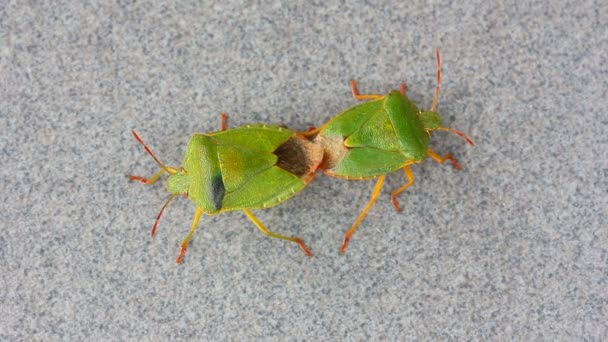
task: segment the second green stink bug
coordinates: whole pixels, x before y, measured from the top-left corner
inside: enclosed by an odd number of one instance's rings
[[[437,84],[432,104],[429,110],[419,109],[406,95],[405,83],[401,85],[401,91],[392,91],[385,95],[359,95],[355,81],[352,81],[352,93],[357,100],[371,100],[366,103],[354,106],[340,113],[324,125],[308,134],[315,135],[314,141],[323,147],[325,156],[321,168],[326,175],[349,179],[378,179],[369,203],[345,235],[341,251],[344,252],[352,235],[375,201],[381,189],[386,174],[402,168],[407,179],[407,183],[392,192],[391,199],[396,210],[401,211],[396,197],[414,182],[414,177],[410,168],[411,164],[420,163],[428,157],[439,163],[450,161],[457,170],[461,167],[450,154],[441,156],[429,148],[429,140],[432,132],[439,130],[450,131],[464,138],[466,142],[473,145],[472,141],[463,133],[450,128],[441,127],[441,119],[436,110],[441,78],[441,65],[438,48],[436,52],[437,64]]]
[[[178,168],[166,166],[157,159],[150,149],[136,133],[132,131],[134,136],[161,168],[155,175],[148,179],[131,175],[131,179],[147,184],[152,184],[165,172],[170,175],[167,182],[167,188],[171,195],[158,214],[152,230],[154,236],[159,219],[165,208],[176,196],[181,195],[191,200],[197,206],[190,230],[181,244],[180,252],[176,262],[181,263],[190,239],[197,228],[201,214],[215,215],[224,211],[241,210],[266,236],[296,242],[308,256],[312,255],[304,243],[300,238],[281,235],[270,231],[254,216],[251,210],[272,207],[288,199],[304,188],[312,180],[324,153],[319,146],[309,141],[304,135],[282,127],[259,124],[225,130],[225,115],[222,113],[222,131],[203,134],[193,134],[187,146],[182,166]]]

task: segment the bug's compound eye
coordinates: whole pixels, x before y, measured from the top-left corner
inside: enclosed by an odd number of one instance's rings
[[[424,127],[426,131],[434,130],[440,127],[441,123],[441,118],[439,114],[437,112],[433,111],[424,111],[419,115],[421,115],[421,119]]]

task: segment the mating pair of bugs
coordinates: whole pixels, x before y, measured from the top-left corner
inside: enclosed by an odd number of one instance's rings
[[[353,180],[377,179],[369,202],[346,234],[340,252],[344,252],[351,237],[379,195],[386,174],[402,168],[408,181],[390,194],[395,210],[401,211],[396,197],[415,181],[410,166],[423,161],[428,157],[439,163],[450,161],[457,170],[461,167],[450,154],[441,156],[429,148],[429,140],[432,132],[439,130],[450,131],[464,138],[467,143],[474,144],[464,133],[449,128],[441,127],[441,119],[436,109],[441,79],[441,60],[437,49],[437,83],[432,104],[429,110],[421,110],[407,97],[405,84],[401,84],[401,91],[392,91],[385,95],[360,95],[355,81],[351,82],[354,99],[368,101],[343,111],[318,128],[303,132],[298,132],[279,126],[256,124],[226,130],[226,115],[222,114],[221,131],[203,134],[197,133],[192,136],[187,146],[183,164],[180,168],[167,166],[160,161],[138,135],[132,130],[134,136],[161,168],[158,172],[148,179],[136,176],[129,177],[145,184],[153,184],[165,172],[169,174],[167,188],[171,195],[162,207],[151,230],[154,237],[160,217],[167,205],[179,195],[189,198],[197,206],[190,230],[181,244],[181,249],[176,262],[181,264],[189,242],[197,227],[202,214],[215,215],[224,211],[241,210],[266,236],[296,242],[309,257],[313,255],[301,239],[271,232],[253,214],[250,210],[273,207],[295,195],[311,182],[317,170],[322,170],[326,175]]]

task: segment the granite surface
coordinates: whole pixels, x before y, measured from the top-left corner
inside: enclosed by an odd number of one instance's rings
[[[608,340],[608,4],[604,1],[446,1],[385,3],[311,1],[193,2],[126,1],[1,1],[0,6],[0,113],[1,133],[0,341],[182,340]],[[203,218],[182,265],[175,264],[180,242],[188,230],[195,207],[182,198],[167,209],[154,239],[148,232],[167,194],[163,183],[148,187],[127,181],[127,174],[151,175],[157,168],[129,133],[136,128],[165,163],[179,165],[190,133],[218,130],[220,112],[227,111],[231,128],[248,123],[276,123],[304,131],[356,103],[350,94],[349,79],[357,78],[362,92],[383,93],[406,81],[410,98],[426,108],[431,104],[435,82],[434,48],[442,48],[443,80],[438,109],[447,125],[467,132],[478,145],[469,148],[457,135],[435,133],[431,146],[440,153],[451,152],[464,166],[461,171],[429,161],[413,167],[417,182],[399,197],[404,211],[395,213],[388,194],[405,182],[401,172],[388,176],[380,198],[354,236],[345,255],[338,254],[343,235],[365,205],[374,182],[333,179],[320,174],[301,194],[274,208],[256,213],[274,231],[302,237],[315,254],[308,259],[296,245],[262,236],[240,211]]]

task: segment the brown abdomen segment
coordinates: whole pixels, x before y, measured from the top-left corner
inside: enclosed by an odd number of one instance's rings
[[[323,150],[321,146],[310,141],[303,135],[297,133],[276,149],[273,153],[278,156],[277,166],[299,177],[307,182],[313,178],[315,172],[318,168],[323,158]]]

